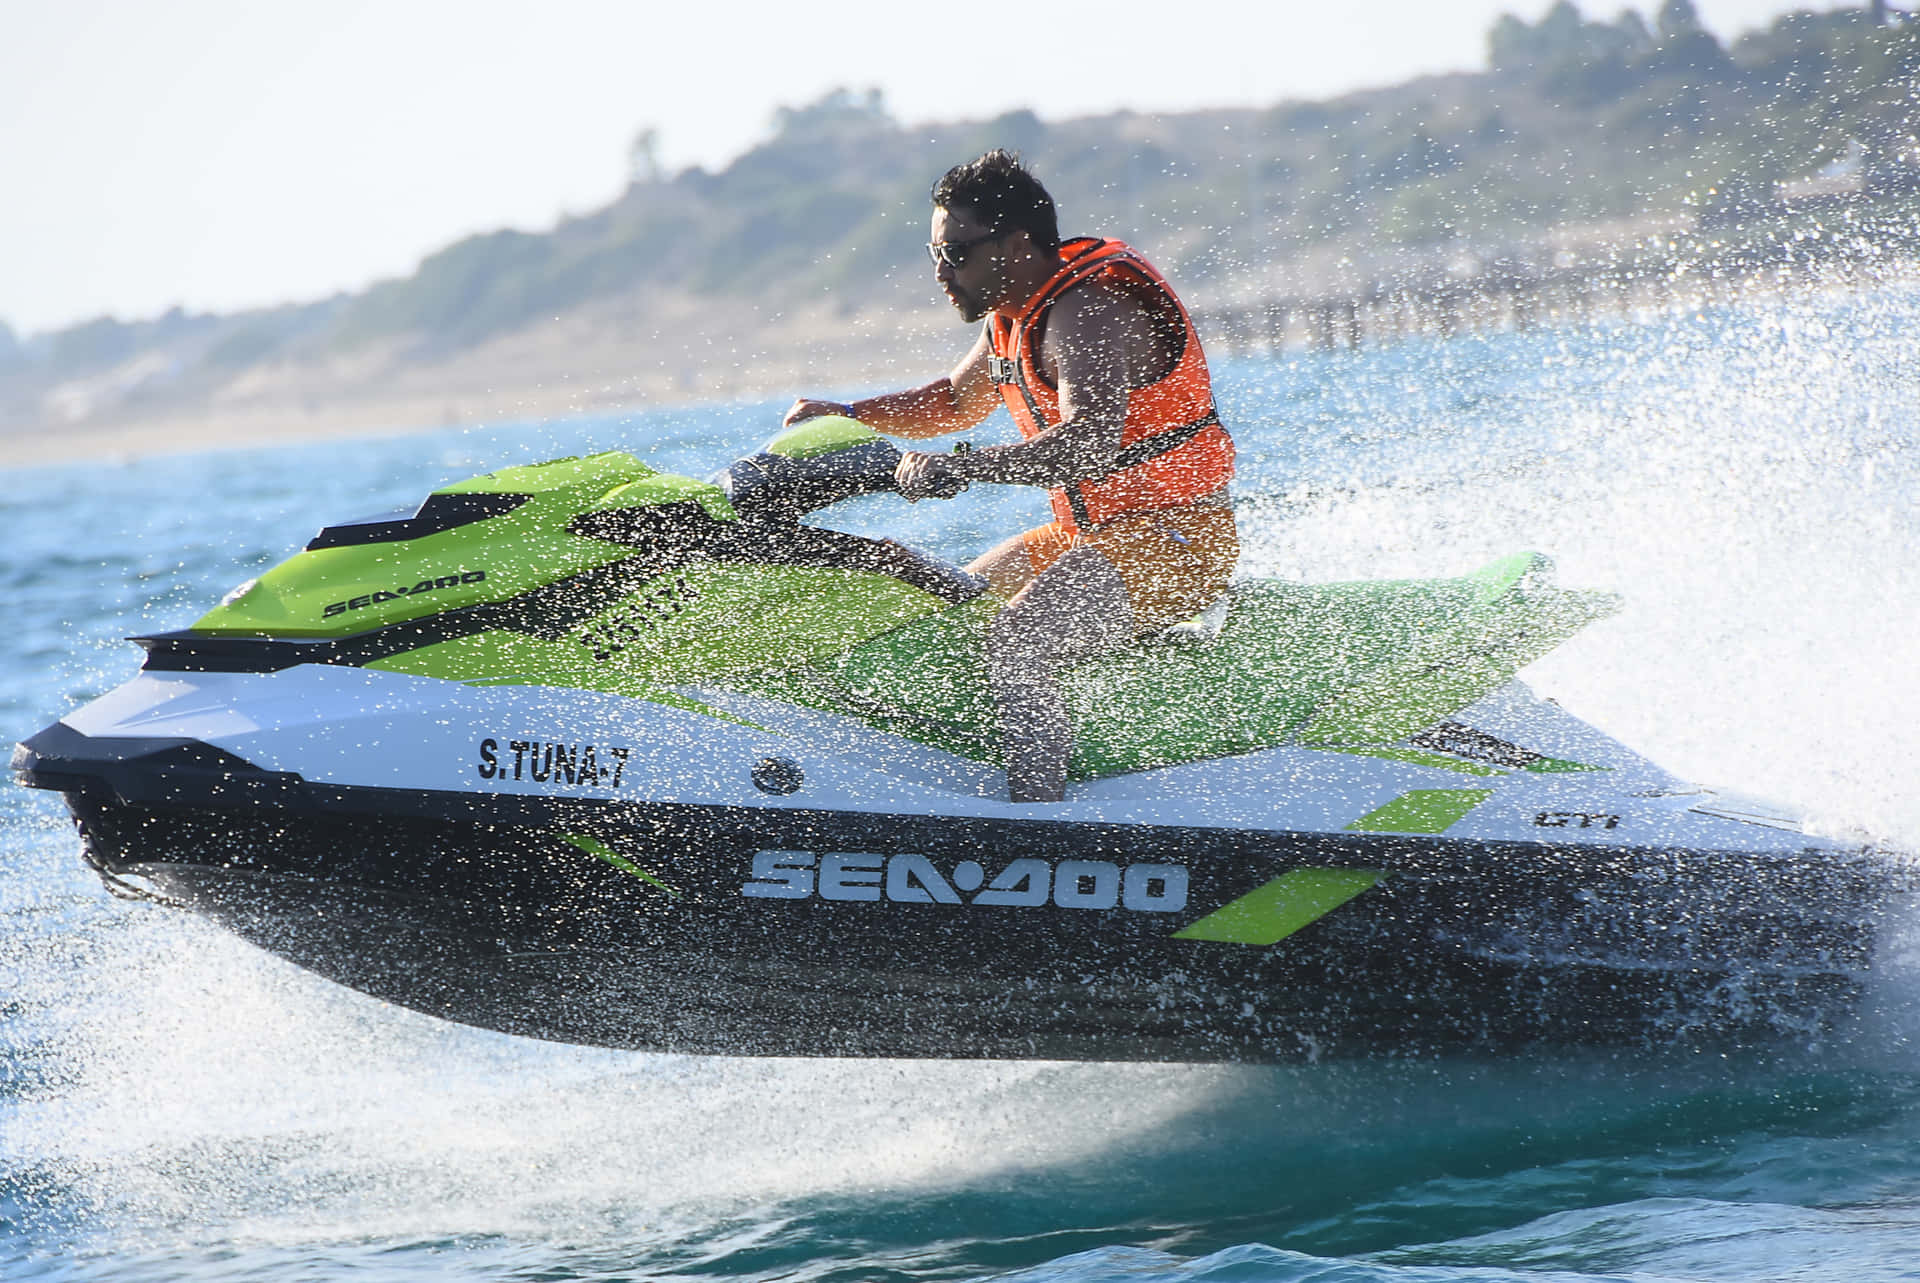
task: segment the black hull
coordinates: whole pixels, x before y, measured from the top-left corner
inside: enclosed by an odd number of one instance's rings
[[[469,797],[313,786],[286,776],[238,780],[214,762],[139,780],[24,772],[28,782],[65,789],[94,863],[111,876],[137,878],[273,953],[362,992],[447,1019],[519,1035],[621,1048],[741,1055],[1280,1062],[1318,1057],[1679,1041],[1719,1047],[1815,1037],[1844,1019],[1859,994],[1887,888],[1869,860],[1521,844],[1502,846],[1356,834],[1286,834],[751,809],[602,804],[496,795]],[[1059,860],[1180,865],[1191,873],[1187,913],[959,904],[748,898],[756,851],[914,853],[950,877],[959,861]],[[1270,946],[1175,938],[1180,926],[1297,868],[1384,870],[1380,882]]]

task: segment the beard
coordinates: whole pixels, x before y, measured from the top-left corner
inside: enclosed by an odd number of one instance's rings
[[[945,291],[950,301],[959,313],[965,323],[972,324],[982,319],[991,309],[980,296],[957,286],[948,286]]]

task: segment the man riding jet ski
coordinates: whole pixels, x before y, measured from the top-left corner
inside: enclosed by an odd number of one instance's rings
[[[1813,834],[1779,811],[1687,784],[1524,688],[1515,671],[1613,607],[1611,597],[1555,587],[1543,557],[1519,553],[1456,579],[1319,584],[1241,580],[1202,615],[1079,664],[1058,679],[1071,735],[1063,799],[1010,803],[986,642],[1001,606],[978,577],[894,543],[821,528],[802,519],[845,498],[895,489],[900,452],[851,418],[815,415],[709,482],[661,473],[622,453],[508,468],[437,489],[415,508],[333,526],[182,630],[146,637],[142,672],[20,744],[12,764],[23,783],[64,793],[90,861],[114,889],[198,910],[276,954],[377,997],[493,1030],[618,1047],[727,1054],[1257,1061],[1552,1043],[1734,1043],[1818,1039],[1848,1019],[1906,866],[1872,847]]]
[[[844,414],[888,434],[921,439],[972,428],[1004,402],[1024,441],[951,456],[908,452],[898,465],[897,490],[908,499],[955,495],[972,480],[1049,487],[1055,520],[1005,541],[969,566],[1005,604],[987,629],[986,670],[1002,725],[1010,795],[1015,802],[1059,801],[1066,784],[1070,729],[1057,671],[1194,616],[1225,591],[1239,552],[1229,491],[1234,447],[1215,410],[1206,362],[1191,319],[1161,274],[1118,240],[1059,237],[1054,203],[1042,185],[1008,153],[997,149],[949,171],[933,189],[931,257],[940,285],[966,322],[985,321],[971,349],[949,376],[917,389],[842,404],[802,398],[786,416],[788,427],[820,414]]]

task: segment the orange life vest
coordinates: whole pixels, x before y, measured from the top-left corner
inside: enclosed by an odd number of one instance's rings
[[[1190,317],[1161,274],[1117,239],[1075,238],[1060,246],[1061,267],[1013,318],[995,312],[989,317],[990,373],[1023,437],[1029,439],[1060,423],[1058,394],[1039,368],[1035,340],[1051,307],[1067,289],[1097,276],[1158,290],[1179,323],[1180,354],[1173,368],[1162,379],[1128,393],[1120,451],[1113,470],[1104,477],[1079,481],[1050,492],[1055,518],[1067,529],[1098,525],[1124,514],[1183,506],[1225,485],[1234,472],[1234,447],[1215,410],[1206,362]]]

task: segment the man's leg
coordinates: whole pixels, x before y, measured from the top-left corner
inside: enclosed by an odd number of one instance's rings
[[[1099,551],[1083,544],[1072,548],[1016,592],[989,625],[987,640],[988,676],[1000,715],[1011,799],[1017,802],[1053,802],[1062,799],[1072,738],[1067,709],[1055,677],[1062,670],[1127,642],[1134,632],[1132,607],[1122,577]],[[1011,540],[976,562],[972,568],[998,586],[1020,581]]]

